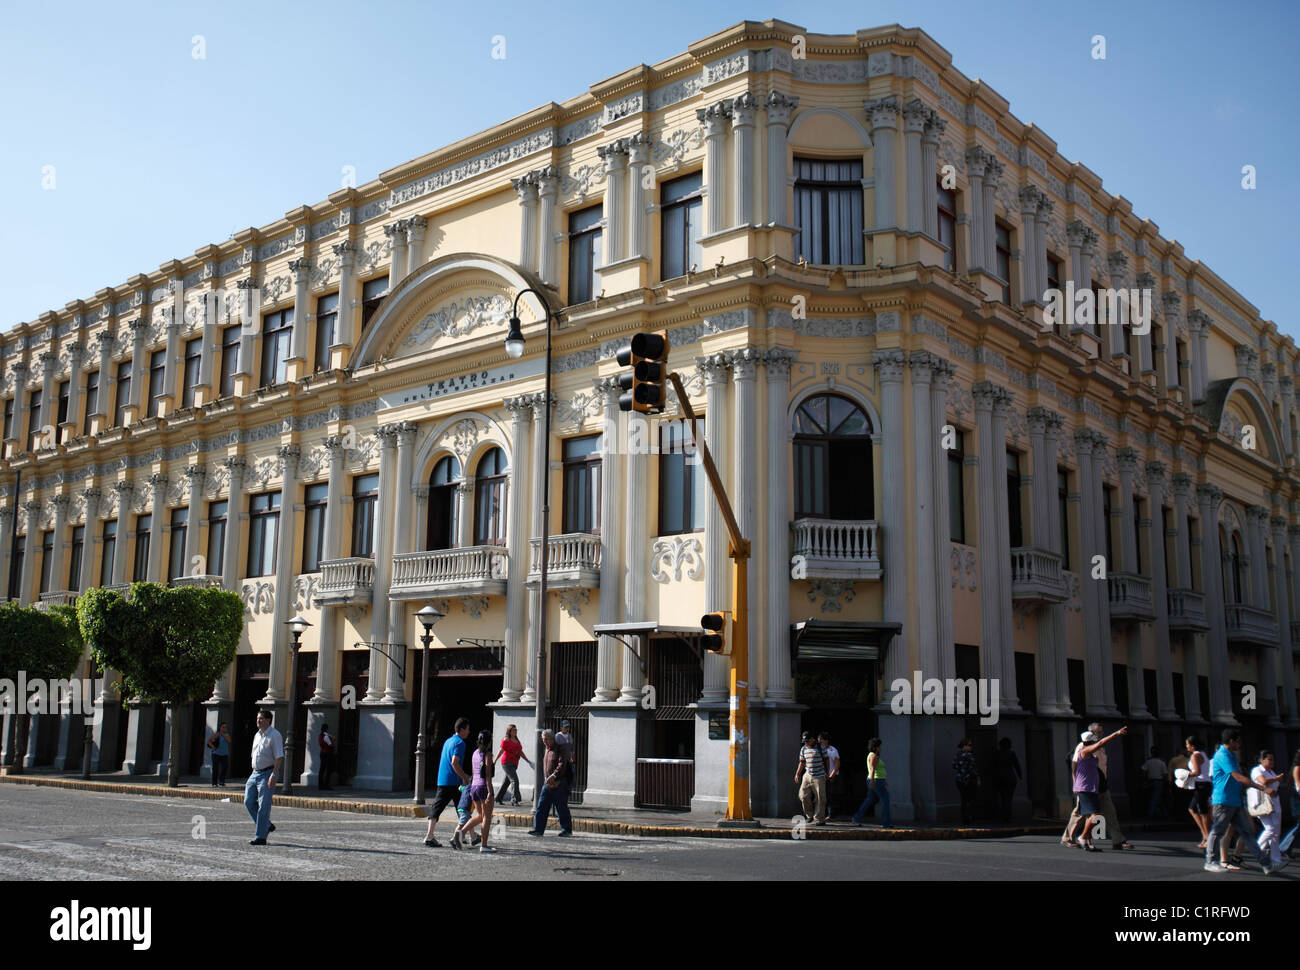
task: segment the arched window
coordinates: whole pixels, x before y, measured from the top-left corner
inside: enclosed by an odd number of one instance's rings
[[[427,544],[429,550],[449,549],[456,545],[457,533],[457,521],[456,484],[462,475],[458,460],[453,456],[448,455],[439,460],[434,467],[429,483]]]
[[[475,521],[474,544],[504,545],[506,524],[506,478],[507,464],[503,451],[499,448],[492,448],[479,462],[476,470],[475,493]]]
[[[851,520],[874,519],[874,481],[871,438],[872,428],[869,417],[850,400],[836,395],[826,394],[809,398],[797,410],[794,420],[795,517],[809,516]]]

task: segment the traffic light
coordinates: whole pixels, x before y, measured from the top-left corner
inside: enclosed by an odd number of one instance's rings
[[[715,612],[706,614],[701,618],[701,625],[704,631],[702,642],[703,648],[711,652],[725,653],[726,647],[722,633],[725,626],[725,617],[723,613]]]
[[[667,377],[667,359],[670,343],[665,331],[651,333],[641,332],[634,335],[630,344],[617,352],[616,359],[621,366],[630,366],[632,370],[619,376],[620,387],[624,393],[620,396],[619,405],[621,410],[657,414],[664,410],[666,402],[665,381]]]

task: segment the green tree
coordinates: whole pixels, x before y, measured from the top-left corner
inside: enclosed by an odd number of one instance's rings
[[[151,583],[133,583],[128,599],[115,591],[93,588],[79,598],[76,607],[82,633],[100,667],[112,667],[121,673],[125,693],[148,702],[167,702],[175,739],[178,713],[184,702],[209,696],[214,681],[232,664],[243,628],[244,603],[234,592],[194,587],[166,587]],[[175,788],[179,783],[178,744],[169,745],[168,785]]]
[[[72,678],[83,654],[84,646],[72,607],[55,607],[47,612],[11,603],[0,604],[0,677],[18,682],[20,672],[25,672],[27,681],[40,680],[48,682]],[[25,710],[18,720],[14,761],[11,769],[14,774],[21,774],[30,732],[30,715]],[[48,700],[51,705],[57,704],[58,698],[51,696]]]

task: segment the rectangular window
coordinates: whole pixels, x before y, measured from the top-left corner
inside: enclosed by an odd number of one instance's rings
[[[67,589],[76,592],[80,590],[86,526],[75,526],[73,529],[70,550],[70,563],[68,584]]]
[[[123,427],[125,422],[125,411],[131,399],[132,361],[119,362],[117,370],[115,411],[113,426],[118,427]]]
[[[476,545],[505,545],[507,480],[500,450],[489,453],[491,461],[486,457],[480,461],[478,477],[475,482],[474,527],[473,538]]]
[[[1142,518],[1142,501],[1135,493],[1132,497],[1132,509],[1134,534],[1136,538],[1135,545],[1135,562],[1133,566],[1133,571],[1140,575],[1144,573],[1140,523]]]
[[[57,418],[56,427],[60,427],[68,421],[68,414],[70,391],[70,381],[63,381],[59,383],[57,391]]]
[[[29,408],[28,437],[29,445],[28,450],[34,453],[40,448],[41,434],[41,420],[42,390],[35,390],[29,393]]]
[[[13,430],[14,404],[14,398],[9,398],[4,401],[3,410],[3,440],[7,441],[11,439]]]
[[[51,591],[51,586],[53,562],[53,544],[54,532],[50,530],[42,533],[41,544],[42,557],[39,593],[43,594]]]
[[[1010,547],[1014,549],[1023,546],[1022,510],[1021,505],[1021,483],[1018,454],[1008,450],[1006,456],[1007,494]]]
[[[1184,363],[1187,359],[1187,351],[1186,344],[1183,340],[1179,339],[1175,341],[1175,353],[1177,364],[1177,371],[1173,374],[1169,375],[1169,387],[1177,387],[1181,386],[1181,376],[1184,367]]]
[[[365,281],[362,285],[362,314],[361,329],[363,334],[372,316],[388,293],[389,279],[387,275]]]
[[[316,317],[315,373],[330,369],[330,348],[333,344],[338,313],[338,305],[339,295],[336,293],[320,297],[317,302]]]
[[[87,374],[86,395],[86,405],[84,419],[84,434],[89,434],[91,429],[91,416],[97,413],[99,409],[99,379],[100,375],[98,371],[94,371]]]
[[[659,535],[671,535],[702,530],[707,482],[699,452],[694,447],[689,424],[686,420],[672,420],[660,424],[659,493]],[[696,434],[704,436],[705,421],[701,420],[696,423]],[[684,453],[689,446],[691,454]]]
[[[19,537],[16,541],[11,559],[8,593],[9,599],[15,600],[21,597],[19,589],[23,568],[23,561],[25,557],[27,541],[27,537],[24,535]]]
[[[948,464],[950,537],[951,541],[966,544],[965,521],[964,471],[964,433],[958,432],[954,447],[947,452]]]
[[[260,577],[274,574],[277,563],[277,543],[281,495],[278,491],[250,497],[250,511],[248,577]]]
[[[185,551],[188,529],[188,508],[182,507],[172,510],[170,520],[171,528],[167,575],[163,578],[167,583],[188,574],[188,565],[185,558]]]
[[[166,350],[160,350],[152,353],[149,368],[149,393],[147,405],[147,417],[157,417],[161,410],[160,400],[167,395],[166,380]]]
[[[601,461],[600,454],[602,434],[563,439],[562,445],[563,463],[563,500],[562,533],[599,533]]]
[[[1167,588],[1175,588],[1178,583],[1178,578],[1171,573],[1169,561],[1167,535],[1169,527],[1170,510],[1162,505],[1160,517],[1160,530],[1158,538],[1165,574]],[[1293,588],[1288,582],[1288,589]]]
[[[106,586],[113,584],[117,524],[116,520],[104,522],[102,549],[100,586]]]
[[[1060,532],[1060,546],[1062,554],[1063,568],[1069,571],[1071,562],[1069,536],[1069,472],[1063,469],[1058,469],[1058,509]]]
[[[379,477],[377,472],[359,476],[354,479],[353,492],[353,516],[352,557],[373,557],[375,553],[374,545],[375,517],[378,493]]]
[[[957,200],[956,191],[944,188],[941,183],[937,190],[938,230],[938,240],[945,250],[945,254],[943,262],[944,268],[951,272],[955,272],[955,252]]]
[[[1047,287],[1050,289],[1059,289],[1061,276],[1061,260],[1049,253],[1046,258],[1047,270]]]
[[[1011,231],[1005,224],[997,223],[995,227],[995,273],[1002,282],[1001,302],[1010,306],[1011,300],[1010,277],[1011,269]]]
[[[228,509],[228,502],[224,501],[214,501],[209,504],[208,525],[208,538],[206,572],[210,575],[222,576],[224,572],[224,551],[226,536]]]
[[[219,397],[225,398],[233,395],[235,391],[235,375],[238,369],[241,340],[241,327],[237,325],[225,329],[222,334],[222,354],[219,387]]]
[[[192,339],[186,342],[185,349],[183,384],[181,403],[181,408],[192,408],[195,402],[196,390],[200,381],[202,358],[202,337]]]
[[[261,386],[267,387],[287,382],[287,364],[290,356],[294,321],[292,307],[265,315],[263,322]]]
[[[794,158],[796,180],[794,190],[796,238],[795,253],[813,264],[832,265],[861,265],[864,261],[862,163],[860,159],[832,161]]]
[[[568,303],[572,305],[588,302],[600,293],[600,286],[598,268],[602,261],[602,206],[598,205],[569,214],[569,286]]]
[[[302,573],[312,573],[319,571],[323,547],[326,505],[328,486],[324,483],[307,486],[305,492],[305,509],[304,520]]]
[[[669,279],[685,275],[692,266],[699,268],[702,262],[702,251],[700,243],[702,220],[702,173],[695,173],[663,183],[661,194],[662,279]]]
[[[146,581],[151,579],[148,574],[148,570],[151,536],[152,517],[149,513],[137,516],[137,527],[135,535],[135,551],[132,581]]]

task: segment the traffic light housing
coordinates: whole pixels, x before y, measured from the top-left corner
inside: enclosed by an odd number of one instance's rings
[[[670,347],[670,342],[665,331],[652,332],[639,332],[633,336],[630,344],[617,352],[616,359],[620,366],[632,368],[629,372],[620,375],[619,384],[622,391],[619,401],[620,410],[654,414],[662,413],[666,404],[667,357]]]
[[[725,615],[719,612],[705,614],[700,621],[704,632],[702,639],[702,645],[705,650],[717,653],[726,653],[726,646],[723,634],[725,627]]]

